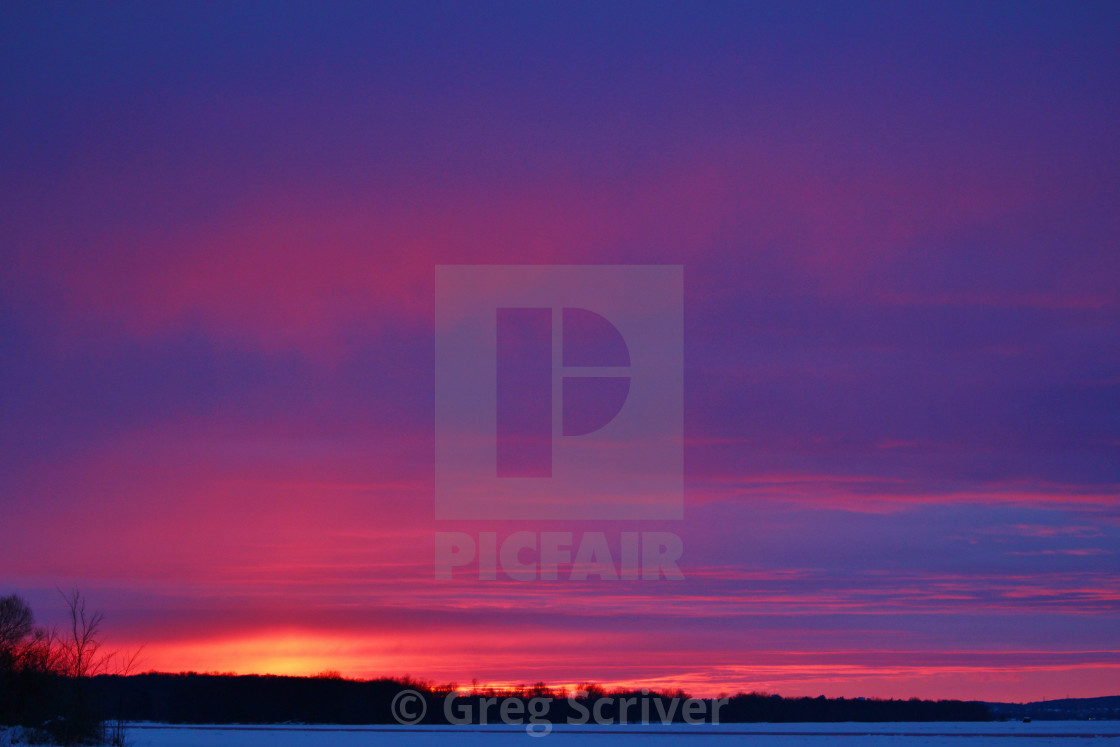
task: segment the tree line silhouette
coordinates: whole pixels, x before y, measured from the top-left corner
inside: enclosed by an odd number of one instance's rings
[[[683,691],[667,692],[608,690],[593,684],[580,686],[578,696],[540,684],[502,690],[476,689],[461,693],[452,685],[439,685],[409,678],[347,679],[332,671],[311,678],[267,675],[132,673],[137,656],[103,651],[100,635],[103,614],[87,610],[85,598],[77,591],[62,595],[67,613],[65,624],[53,629],[36,625],[30,606],[18,595],[0,597],[0,724],[42,730],[58,744],[96,742],[125,743],[124,725],[128,720],[179,723],[273,723],[394,724],[393,699],[407,689],[417,692],[427,703],[423,724],[448,724],[444,698],[456,693],[456,722],[463,722],[463,713],[471,713],[470,723],[487,723],[482,715],[489,709],[489,723],[495,723],[494,699],[521,701],[521,713],[530,713],[529,702],[537,697],[551,700],[544,720],[564,724],[592,711],[597,723],[634,723],[642,712],[659,721],[659,714],[672,714],[669,720],[683,721],[682,709],[671,705],[689,698]],[[980,702],[787,697],[757,693],[741,693],[728,699],[718,710],[720,722],[923,721],[980,721],[994,718],[988,705]],[[705,714],[714,712],[710,698]],[[631,708],[619,706],[625,698]]]
[[[397,694],[409,689],[421,694],[428,703],[422,724],[447,724],[443,699],[456,689],[451,685],[436,685],[407,678],[345,679],[335,675],[308,677],[257,675],[202,674],[190,672],[177,674],[149,673],[125,677],[105,675],[89,680],[91,701],[112,708],[123,691],[123,717],[127,720],[178,723],[273,723],[396,724],[390,706]],[[719,722],[952,721],[985,721],[994,718],[987,705],[979,702],[846,698],[789,698],[759,693],[737,694],[719,709]],[[599,699],[612,701],[599,709],[606,723],[621,723],[617,705],[623,698],[634,699],[626,721],[633,723],[638,714],[674,713],[673,721],[682,721],[681,710],[669,708],[672,698],[687,699],[687,693],[611,690],[594,685],[584,685],[577,700],[584,709],[570,707],[569,693],[539,684],[523,688],[473,690],[456,694],[456,719],[464,712],[472,714],[471,723],[480,723],[479,716],[493,698],[520,700],[525,706],[519,712],[528,713],[528,701],[540,697],[553,699],[544,720],[563,724],[592,710]],[[488,723],[496,723],[497,707],[490,706]],[[654,701],[662,702],[658,711]]]
[[[123,656],[118,652],[104,652],[100,636],[103,613],[88,610],[85,599],[78,590],[62,593],[67,613],[65,623],[57,628],[36,625],[33,613],[26,600],[17,595],[0,597],[0,725],[26,727],[44,732],[56,744],[99,742],[121,745],[124,741],[123,723],[119,718],[107,729],[104,711],[94,704],[88,684],[94,676],[110,671],[127,674],[135,662],[135,655]]]

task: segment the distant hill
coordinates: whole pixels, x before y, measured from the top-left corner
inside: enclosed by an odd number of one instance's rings
[[[1049,700],[1023,704],[1005,703],[987,703],[996,718],[1030,718],[1034,720],[1120,720],[1120,696],[1104,696],[1106,697]]]

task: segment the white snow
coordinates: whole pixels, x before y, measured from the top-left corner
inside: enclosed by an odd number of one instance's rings
[[[1044,745],[1109,745],[1120,747],[1120,722],[1089,721],[1035,722],[1027,724],[1019,722],[949,723],[829,723],[685,725],[555,726],[547,738],[529,736],[522,726],[451,727],[445,726],[304,726],[286,725],[264,726],[132,724],[127,737],[134,747],[200,747],[273,745],[277,747],[348,747],[388,745],[431,747],[444,744],[475,745],[558,747],[588,742],[605,747],[697,747],[733,744],[742,740],[755,747],[823,747],[827,745],[885,747],[975,747],[993,742],[1011,747],[1040,747]]]

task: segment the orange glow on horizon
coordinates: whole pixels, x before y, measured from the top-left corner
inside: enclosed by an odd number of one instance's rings
[[[827,652],[768,657],[751,664],[729,664],[709,655],[664,651],[665,665],[603,666],[592,650],[582,655],[574,638],[564,643],[576,653],[537,660],[522,653],[522,647],[533,647],[529,640],[513,642],[498,634],[479,636],[464,633],[465,639],[329,634],[309,630],[277,629],[226,638],[169,641],[144,648],[140,671],[311,676],[330,671],[355,679],[410,676],[429,683],[450,685],[461,691],[492,688],[502,690],[543,682],[558,692],[573,693],[591,681],[608,689],[676,691],[680,689],[695,696],[710,697],[746,692],[768,692],[790,697],[810,696],[907,698],[912,697],[1023,701],[1067,696],[1086,697],[1120,689],[1120,667],[1110,660],[1116,652],[1099,652],[1103,660],[1074,663],[1038,661],[920,662],[907,652]],[[581,678],[577,673],[597,670],[606,676]]]
[[[170,672],[183,671],[308,676],[327,671],[353,672],[357,666],[363,669],[375,670],[387,664],[386,658],[377,656],[379,640],[356,640],[347,636],[331,635],[299,630],[277,630],[228,638],[165,642],[144,647],[141,665],[143,670]]]

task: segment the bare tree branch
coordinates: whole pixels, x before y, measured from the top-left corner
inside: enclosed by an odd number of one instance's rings
[[[99,639],[100,627],[103,620],[103,612],[88,612],[86,608],[86,600],[79,590],[75,589],[68,594],[58,589],[66,604],[69,616],[68,630],[59,640],[59,648],[62,668],[65,675],[74,678],[91,677],[103,671],[108,657],[101,653],[102,643]]]

